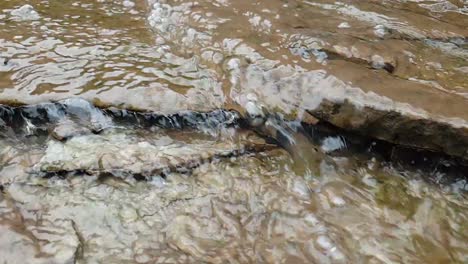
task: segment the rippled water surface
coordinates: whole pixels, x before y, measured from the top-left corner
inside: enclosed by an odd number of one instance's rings
[[[444,160],[416,165],[410,156],[404,165],[397,163],[398,149],[392,150],[389,158],[377,151],[379,143],[371,141],[358,144],[345,134],[321,132],[306,122],[304,110],[322,100],[307,93],[307,85],[313,85],[317,91],[326,88],[337,94],[350,87],[359,87],[417,107],[431,103],[430,113],[440,113],[450,117],[462,106],[466,105],[468,65],[467,61],[468,9],[465,1],[230,1],[122,0],[42,1],[1,0],[0,5],[0,101],[8,106],[0,106],[0,263],[23,263],[468,263],[468,205],[466,171],[451,170],[453,164]],[[427,89],[443,103],[420,97],[419,89]],[[246,111],[255,119],[247,121],[242,117]],[[279,114],[264,117],[263,112]]]

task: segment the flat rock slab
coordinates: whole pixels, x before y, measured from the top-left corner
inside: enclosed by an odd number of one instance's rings
[[[78,96],[96,105],[171,114],[187,110],[205,112],[217,109],[235,109],[243,113],[258,109],[271,114],[280,113],[291,119],[302,119],[305,113],[341,128],[398,144],[440,152],[467,159],[468,99],[468,23],[466,5],[459,1],[364,1],[342,2],[319,0],[287,3],[275,0],[260,5],[250,1],[225,1],[221,3],[205,0],[197,1],[197,8],[189,1],[163,3],[156,0],[136,1],[134,5],[105,2],[94,5],[76,5],[66,9],[69,14],[53,25],[46,24],[51,7],[42,2],[31,7],[38,12],[37,28],[23,21],[11,28],[0,20],[0,27],[5,29],[1,45],[6,48],[0,66],[0,102],[11,104],[35,104]],[[110,12],[99,21],[86,20],[86,38],[76,37],[84,31],[73,19],[98,10],[119,10],[121,16],[112,16]],[[19,0],[1,4],[7,9],[14,10],[21,7]],[[60,32],[71,32],[65,41]],[[118,32],[118,37],[100,39]],[[20,38],[22,31],[32,38]],[[53,7],[61,11],[61,4]]]
[[[67,120],[60,123],[52,129],[51,134],[55,139],[62,141],[75,136],[81,135],[93,133],[91,132],[93,131],[84,126],[82,126],[72,121]]]
[[[77,135],[64,142],[52,139],[47,144],[44,156],[40,159],[31,172],[47,177],[56,176],[65,176],[69,174],[83,174],[120,177],[124,178],[128,176],[133,177],[138,180],[150,179],[154,176],[164,176],[169,173],[174,172],[187,173],[204,163],[209,163],[218,159],[234,157],[252,152],[259,152],[275,148],[251,132],[232,130],[227,129],[226,134],[215,140],[202,134],[194,132],[179,132],[169,135],[159,132],[154,132],[144,137],[139,136],[126,130],[114,129],[109,129],[97,135],[93,134]]]
[[[396,109],[388,110],[357,106],[348,101],[341,103],[336,103],[329,101],[325,101],[318,106],[320,107],[307,111],[319,119],[327,122],[344,129],[353,131],[379,139],[405,146],[424,149],[443,153],[465,159],[465,163],[468,159],[468,127],[438,120],[405,114]]]
[[[407,94],[421,94],[421,100],[429,100],[433,97],[433,105],[427,102],[427,106],[442,107],[442,105],[451,106],[437,113],[432,109],[426,111],[420,101],[414,104],[397,101],[370,90],[366,92],[362,89],[349,84],[323,70],[309,71],[299,73],[289,67],[280,67],[270,70],[266,70],[259,66],[251,65],[244,69],[237,69],[247,73],[245,78],[238,78],[239,87],[235,94],[242,104],[255,115],[262,112],[279,113],[291,119],[299,118],[306,122],[310,122],[309,114],[319,120],[333,125],[342,129],[357,132],[363,135],[410,147],[419,148],[440,152],[467,159],[468,141],[468,119],[466,110],[466,99],[453,95],[444,94],[437,98],[431,93],[427,93],[422,86],[420,90],[416,89]],[[249,99],[250,95],[254,100]]]
[[[403,175],[389,168],[382,170],[373,161],[355,164],[346,158],[320,159],[318,175],[296,174],[291,170],[295,165],[286,151],[277,149],[268,151],[202,164],[189,175],[181,173],[169,173],[166,178],[156,177],[149,181],[123,181],[119,178],[79,174],[66,178],[54,177],[47,179],[34,174],[16,173],[12,182],[3,183],[5,173],[9,172],[9,166],[19,160],[11,159],[1,168],[3,189],[0,193],[0,259],[9,263],[16,263],[18,259],[28,263],[224,263],[235,260],[239,262],[256,263],[289,259],[294,263],[346,263],[369,258],[369,249],[380,252],[377,261],[388,260],[393,262],[418,263],[422,257],[434,258],[429,249],[436,251],[437,260],[444,262],[462,262],[466,260],[466,249],[460,246],[467,240],[465,228],[467,213],[465,200],[454,199],[462,193],[442,192],[439,187],[407,174]],[[446,226],[448,222],[451,228],[442,228],[436,233],[421,232],[420,227],[427,229],[433,226]],[[416,236],[424,247],[409,251]],[[188,134],[194,147],[209,144],[204,140],[195,143],[193,134]],[[123,156],[127,140],[109,141],[123,143],[118,155]],[[159,137],[162,142],[150,144],[157,146],[167,146],[168,140]],[[435,238],[439,241],[449,240],[452,244],[430,244]],[[21,167],[31,159],[31,155],[24,155]],[[183,153],[188,147],[175,147]],[[461,181],[456,187],[461,188],[467,182]],[[10,150],[12,157],[22,156]],[[356,235],[361,243],[356,245]],[[396,246],[388,247],[388,242]]]

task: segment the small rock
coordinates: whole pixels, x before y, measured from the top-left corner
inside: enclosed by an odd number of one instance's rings
[[[249,123],[253,126],[259,126],[263,124],[265,120],[265,116],[262,110],[255,102],[251,101],[250,101],[245,105],[245,109],[247,113],[249,119]]]
[[[302,120],[301,121],[306,124],[311,125],[316,125],[319,121],[319,120],[306,111],[305,111],[302,116]]]
[[[378,183],[377,180],[370,175],[368,174],[367,174],[362,178],[362,182],[368,186],[371,187],[376,187]]]
[[[306,223],[307,223],[313,226],[317,225],[319,222],[319,221],[313,214],[309,213],[310,214],[305,215],[304,219]]]
[[[344,22],[343,22],[339,24],[338,27],[339,28],[345,29],[350,28],[352,27],[348,24],[350,23]]]
[[[376,69],[383,69],[385,67],[385,63],[384,58],[378,55],[373,55],[371,58],[371,63],[373,68]]]
[[[333,248],[334,246],[332,241],[327,237],[323,235],[320,236],[316,239],[318,245],[322,248],[326,250],[329,250]]]
[[[321,148],[325,153],[329,153],[334,151],[346,148],[346,144],[344,140],[340,137],[326,137],[322,142]]]
[[[385,38],[383,37],[388,33],[386,28],[384,27],[386,26],[380,25],[376,25],[374,28],[374,34],[379,37],[381,38]]]
[[[455,70],[460,71],[460,72],[468,74],[468,66],[464,66],[464,67],[455,68]]]
[[[336,206],[344,206],[346,203],[344,199],[340,197],[336,196],[332,196],[330,200],[331,200],[332,203]]]
[[[135,3],[131,1],[125,0],[124,2],[123,0],[123,5],[126,7],[131,7],[135,6]]]
[[[75,136],[83,135],[92,133],[91,132],[91,130],[86,127],[80,125],[71,121],[67,121],[59,124],[52,130],[51,135],[54,138],[60,141],[63,141]]]
[[[149,263],[147,262],[151,261],[151,257],[149,255],[143,254],[139,254],[135,256],[135,261],[138,263]]]
[[[317,62],[322,64],[326,63],[326,60],[328,57],[327,53],[318,49],[312,49],[311,52],[316,58],[316,60]]]
[[[36,20],[40,19],[40,16],[39,15],[34,9],[31,5],[26,4],[21,7],[17,9],[12,10],[10,14],[12,15],[14,19],[19,20],[27,21],[28,20]]]
[[[215,54],[214,52],[213,58],[213,62],[217,64],[220,64],[223,60],[224,56],[221,53],[217,52]]]
[[[299,197],[306,200],[310,199],[310,189],[306,182],[298,180],[296,180],[292,182],[291,191]]]

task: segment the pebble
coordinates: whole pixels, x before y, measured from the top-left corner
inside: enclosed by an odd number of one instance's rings
[[[31,5],[27,4],[17,9],[12,10],[10,14],[12,15],[14,19],[21,20],[25,20],[23,21],[30,20],[36,20],[40,19],[40,16],[39,15],[34,9]]]
[[[344,206],[346,203],[344,199],[340,197],[336,196],[334,196],[331,198],[331,202],[336,206]]]
[[[385,63],[384,58],[378,55],[374,55],[371,57],[372,63],[372,67],[375,69],[381,69],[385,67]]]
[[[385,38],[384,37],[387,33],[387,28],[386,30],[385,26],[381,25],[376,25],[374,28],[374,34],[379,37],[381,38]]]
[[[262,110],[255,102],[251,101],[250,101],[246,103],[245,108],[249,117],[249,120],[252,126],[258,126],[262,124],[263,124],[265,114],[264,116],[264,114]]]
[[[345,29],[350,28],[351,28],[350,24],[346,22],[343,22],[339,24],[338,27],[339,28]]]
[[[134,7],[135,5],[135,3],[131,1],[125,0],[124,2],[123,0],[123,5],[126,7]]]
[[[333,248],[334,246],[332,242],[328,237],[322,235],[318,237],[317,240],[316,239],[318,245],[322,248],[326,250],[329,250]]]
[[[138,263],[148,263],[151,259],[151,257],[145,254],[140,254],[135,256],[135,261]]]
[[[321,150],[325,152],[325,153],[329,153],[334,151],[346,148],[346,144],[342,139],[341,137],[327,137],[322,141]]]
[[[368,174],[367,174],[362,178],[362,182],[368,186],[371,187],[376,187],[377,185],[377,180],[370,175]]]
[[[304,220],[309,224],[313,226],[317,225],[319,222],[319,221],[313,214],[309,213],[310,214],[305,215]]]
[[[70,121],[68,121],[60,124],[55,127],[52,131],[51,136],[56,139],[60,141],[62,141],[78,135],[90,134],[91,130],[85,127]]]

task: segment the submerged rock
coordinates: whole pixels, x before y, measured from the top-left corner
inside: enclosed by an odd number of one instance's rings
[[[405,146],[425,149],[448,154],[468,160],[468,127],[463,120],[456,120],[452,123],[448,123],[443,120],[438,121],[422,116],[399,112],[397,109],[381,109],[365,106],[355,106],[351,101],[346,101],[339,103],[328,101],[324,101],[318,108],[308,111],[313,115],[319,119],[327,122],[344,129],[357,132],[364,135],[368,135],[379,139]]]
[[[440,152],[463,158],[468,160],[468,116],[464,109],[466,104],[465,99],[454,95],[446,95],[430,101],[431,96],[424,98],[425,102],[418,101],[416,105],[395,101],[391,97],[383,96],[371,90],[367,92],[358,87],[353,86],[322,70],[298,72],[290,67],[281,67],[270,69],[265,69],[257,65],[250,65],[243,69],[247,75],[232,82],[240,83],[239,87],[233,91],[233,95],[239,98],[244,94],[256,94],[258,98],[257,104],[262,105],[269,113],[284,113],[287,117],[295,119],[302,116],[302,112],[307,112],[319,120],[346,130],[354,131],[365,135],[393,143]],[[417,94],[426,93],[421,86],[413,90],[408,86],[407,95],[411,98]],[[441,112],[433,111],[436,106]],[[396,93],[388,91],[389,96]],[[250,101],[244,107],[249,108]],[[443,109],[442,104],[449,105]],[[403,87],[394,87],[395,90]],[[243,99],[238,99],[241,104]],[[257,85],[263,83],[261,87]]]
[[[9,48],[5,56],[12,62],[0,66],[0,71],[5,73],[0,81],[6,89],[0,90],[0,101],[33,104],[79,96],[103,108],[114,107],[170,115],[186,110],[201,112],[233,108],[250,116],[252,126],[263,124],[265,119],[262,115],[280,113],[291,119],[301,119],[307,111],[336,126],[399,144],[443,152],[465,158],[465,154],[453,147],[457,144],[463,147],[468,119],[466,111],[467,86],[465,71],[467,54],[466,45],[467,28],[465,24],[466,9],[459,4],[429,4],[416,1],[384,1],[343,3],[339,2],[315,1],[287,5],[279,0],[270,1],[268,6],[244,2],[216,1],[199,1],[198,6],[205,11],[201,14],[188,2],[167,3],[163,1],[149,0],[147,17],[140,3],[126,9],[135,1],[100,1],[95,6],[77,5],[62,9],[74,14],[61,18],[63,23],[32,28],[24,23],[18,23],[18,31],[5,27],[5,46]],[[452,139],[445,142],[439,139],[451,135],[415,124],[406,127],[386,125],[382,130],[390,130],[390,137],[362,126],[375,127],[375,118],[362,118],[360,127],[338,122],[329,115],[321,114],[329,103],[341,109],[340,119],[357,115],[365,117],[368,111],[391,115],[395,112],[401,114],[398,122],[422,122],[429,127],[450,128]],[[84,29],[74,20],[85,15],[102,14],[99,10],[108,10],[102,21],[87,20]],[[422,140],[398,140],[408,131]],[[31,32],[34,37],[22,40],[16,31]],[[45,1],[34,6],[38,11],[49,10]],[[347,104],[352,105],[352,113],[344,113]],[[44,30],[45,26],[49,38],[42,40]],[[72,32],[64,40],[61,32]],[[20,10],[34,12],[27,5]],[[132,15],[128,9],[142,11]],[[119,35],[110,39],[111,32]],[[118,16],[112,16],[113,12],[120,12]]]
[[[220,140],[184,139],[179,140],[156,132],[143,138],[130,131],[115,129],[105,131],[98,135],[92,134],[76,135],[65,142],[50,140],[47,145],[44,155],[38,163],[34,165],[33,172],[48,177],[57,175],[62,176],[84,173],[91,175],[112,175],[118,177],[132,177],[138,180],[145,179],[150,179],[154,176],[163,176],[168,173],[175,172],[189,172],[204,163],[214,161],[221,158],[228,158],[252,152],[261,152],[275,147],[265,143],[264,140],[248,132],[228,131]],[[194,137],[198,135],[193,132]]]
[[[113,107],[101,109],[87,101],[79,98],[73,98],[59,101],[54,103],[44,103],[35,105],[21,106],[17,107],[11,106],[0,106],[0,133],[9,131],[17,136],[30,136],[39,135],[45,132],[49,132],[51,136],[59,140],[64,140],[75,135],[91,133],[99,133],[103,130],[118,127],[122,125],[142,128],[189,129],[196,129],[215,134],[222,128],[231,127],[238,127],[241,122],[241,118],[238,112],[231,110],[230,111],[219,109],[208,112],[182,111],[172,114],[163,114],[156,112],[137,112]]]
[[[204,0],[190,1],[140,0],[139,1],[32,1],[37,12],[27,6],[0,17],[1,42],[0,77],[0,101],[14,106],[0,107],[0,263],[236,263],[467,263],[466,167],[457,167],[436,155],[432,156],[374,139],[378,138],[413,148],[425,148],[465,157],[468,89],[466,79],[467,40],[466,9],[459,1],[318,1],[248,1]],[[464,178],[448,186],[438,187],[453,169]],[[0,1],[0,10],[11,10],[24,4],[22,0]],[[410,163],[422,164],[417,170],[405,171],[398,161],[406,157]],[[245,130],[245,126],[265,134],[268,140]],[[367,135],[363,137],[341,131],[338,127]],[[40,13],[45,19],[21,21]],[[311,124],[309,133],[304,133],[304,123]],[[353,152],[358,140],[361,152]],[[330,128],[322,133],[317,127]]]
[[[17,9],[12,10],[10,14],[14,20],[25,21],[32,20],[36,20],[40,19],[40,17],[38,13],[34,10],[33,6],[26,4]]]
[[[92,131],[86,127],[85,127],[70,120],[66,120],[68,121],[63,121],[56,125],[51,132],[51,136],[58,140],[62,141],[70,138],[76,136],[92,133]]]

